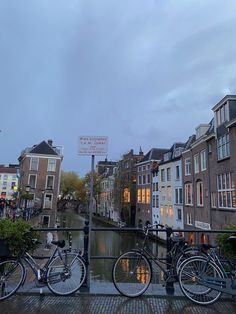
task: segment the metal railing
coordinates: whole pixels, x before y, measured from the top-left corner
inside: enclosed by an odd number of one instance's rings
[[[84,234],[83,248],[79,248],[83,251],[83,258],[85,259],[87,270],[89,269],[90,259],[95,259],[114,260],[118,258],[118,256],[91,256],[89,251],[89,247],[90,236],[89,231],[93,232],[96,231],[101,231],[130,232],[134,232],[139,234],[143,234],[144,228],[131,228],[121,227],[123,228],[115,227],[93,227],[89,228],[89,221],[86,219],[84,228],[33,228],[34,231],[47,232],[51,231],[60,232],[60,231],[68,233],[69,249],[71,249],[72,245],[72,232],[78,231],[82,231]],[[166,232],[166,257],[165,259],[167,263],[167,268],[171,263],[171,255],[167,253],[169,253],[171,249],[173,244],[171,238],[172,234],[176,232],[189,233],[189,232],[198,233],[202,233],[203,231],[206,233],[214,233],[218,234],[223,233],[236,233],[236,230],[213,230],[179,229],[173,229],[169,227],[163,228],[150,229],[150,232]],[[166,292],[169,294],[174,294],[174,286],[173,282],[166,283]],[[90,287],[90,278],[88,275],[88,281],[87,279],[84,285],[89,291]],[[158,237],[157,240],[158,243]]]

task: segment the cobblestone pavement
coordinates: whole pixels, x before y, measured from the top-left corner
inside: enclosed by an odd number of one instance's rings
[[[91,295],[79,295],[63,297],[48,295],[44,296],[36,295],[16,295],[0,303],[0,313],[3,314],[15,313],[20,314],[40,313],[49,314],[94,314],[118,313],[137,314],[150,314],[154,313],[163,314],[192,313],[196,314],[201,313],[207,314],[220,313],[218,314],[227,313],[233,314],[236,313],[236,301],[226,299],[217,301],[215,304],[208,306],[198,306],[183,298],[171,297],[157,297],[145,296],[134,299],[129,299],[125,297],[119,296]]]

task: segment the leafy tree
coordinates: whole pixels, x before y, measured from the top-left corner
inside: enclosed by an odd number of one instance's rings
[[[75,198],[75,194],[77,193],[79,188],[82,186],[82,182],[78,175],[74,172],[72,171],[66,172],[62,171],[61,174],[60,192],[61,192],[62,199],[69,197]]]
[[[235,243],[234,243],[228,240],[231,235],[236,235],[236,224],[231,224],[224,228],[224,230],[235,230],[235,232],[231,233],[224,233],[218,234],[216,239],[218,244],[221,248],[222,252],[225,256],[232,257],[236,257],[236,250]]]

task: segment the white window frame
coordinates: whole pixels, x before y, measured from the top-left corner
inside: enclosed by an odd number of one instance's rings
[[[178,165],[176,165],[176,180],[180,180],[180,166]]]
[[[187,213],[186,215],[187,225],[193,225],[192,214],[191,213]]]
[[[191,163],[191,159],[192,158],[188,157],[186,158],[185,159],[185,175],[188,176],[186,175],[191,175],[191,169],[190,171]]]
[[[54,158],[49,158],[48,160],[47,171],[50,172],[56,172],[56,166],[57,160]]]
[[[194,171],[195,175],[197,173],[199,173],[200,169],[199,165],[200,167],[199,158],[199,154],[195,154],[194,157]]]
[[[217,152],[218,160],[220,160],[226,158],[230,156],[230,144],[229,133],[226,134],[222,136],[223,137],[218,138],[217,143]]]
[[[197,191],[197,206],[202,207],[204,206],[204,202],[203,187],[203,182],[201,181],[197,181],[196,185]],[[202,198],[201,196],[202,193]]]
[[[235,197],[236,199],[235,192],[235,186],[232,177],[232,173],[223,173],[225,174],[221,174],[217,175],[217,181],[218,197],[217,196],[218,203],[218,207],[221,208],[225,208],[234,209],[236,208],[236,204]]]
[[[46,178],[46,184],[45,189],[48,189],[53,190],[54,189],[55,181],[55,176],[53,175],[47,175]],[[49,187],[48,184],[49,177],[52,177],[53,179],[53,180],[52,183],[53,181],[52,187]]]
[[[193,187],[192,183],[186,183],[185,186],[185,205],[189,205],[192,206],[193,204]],[[189,197],[190,195],[190,199]]]
[[[38,171],[39,163],[39,157],[31,157],[30,160],[30,170],[34,171]],[[36,167],[33,167],[34,163],[33,160],[37,161]]]
[[[169,166],[167,169],[167,181],[171,181],[171,169]]]
[[[200,153],[201,167],[201,171],[205,171],[207,169],[206,162],[206,148],[204,151],[203,149]]]
[[[37,184],[37,174],[29,174],[28,179],[28,186],[29,184],[31,188],[34,189],[36,188]],[[30,177],[35,177],[35,183],[33,187],[30,183]]]

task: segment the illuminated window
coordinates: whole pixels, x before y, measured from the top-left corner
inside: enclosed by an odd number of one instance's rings
[[[171,206],[169,206],[169,215],[172,219],[173,215],[173,207]]]
[[[141,194],[141,189],[138,189],[138,203],[141,203],[142,199]]]
[[[145,198],[146,200],[145,193],[145,189],[142,189],[142,203],[145,203]]]
[[[164,216],[164,209],[162,205],[160,210],[161,216]]]
[[[150,190],[148,187],[146,190],[146,203],[150,204]]]
[[[123,195],[124,199],[124,203],[125,202],[129,203],[130,201],[130,192],[128,188],[125,188],[124,191]]]

